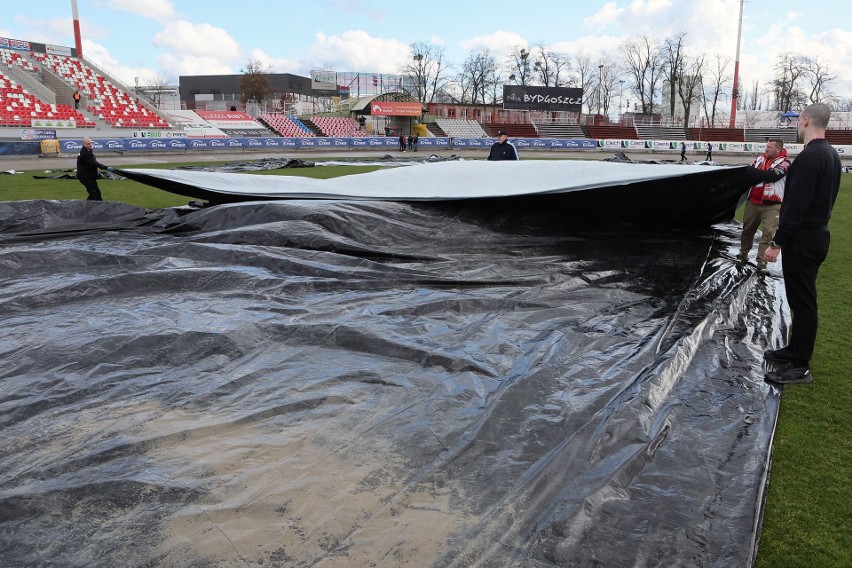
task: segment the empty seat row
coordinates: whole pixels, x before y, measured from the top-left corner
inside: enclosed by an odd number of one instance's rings
[[[143,127],[148,128],[169,128],[172,126],[156,114],[137,102],[130,94],[120,89],[105,77],[98,74],[83,62],[76,58],[51,54],[33,54],[41,63],[87,98],[86,109],[114,127],[121,128]]]
[[[367,135],[360,127],[357,121],[351,118],[345,117],[312,116],[311,120],[319,129],[324,135],[334,137],[363,137]]]
[[[435,121],[441,129],[449,136],[457,138],[481,138],[489,136],[478,122],[468,120],[440,118]]]
[[[285,137],[314,137],[315,135],[311,130],[295,117],[280,113],[268,113],[257,116],[260,120],[268,125],[278,134]]]
[[[32,126],[34,121],[43,120],[74,120],[77,127],[86,128],[95,126],[94,122],[88,120],[78,111],[68,105],[47,103],[35,97],[13,80],[0,73],[0,125],[9,126]]]
[[[2,48],[0,51],[0,61],[10,67],[14,65],[24,70],[31,72],[36,72],[40,69],[30,61],[24,58],[17,52],[13,50]]]

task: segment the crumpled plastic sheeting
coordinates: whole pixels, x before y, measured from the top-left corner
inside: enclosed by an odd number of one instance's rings
[[[5,566],[521,566],[748,566],[753,560],[779,391],[761,381],[760,351],[784,335],[781,282],[735,263],[736,225],[719,225],[696,234],[637,232],[600,223],[581,226],[519,211],[494,217],[425,204],[301,201],[228,205],[188,212],[150,212],[114,203],[33,201],[1,204],[0,213],[0,542]]]

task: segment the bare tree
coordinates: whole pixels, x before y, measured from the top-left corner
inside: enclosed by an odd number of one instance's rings
[[[732,77],[727,70],[731,62],[729,58],[716,54],[713,59],[711,65],[705,67],[703,86],[701,93],[702,102],[708,125],[715,128],[715,122],[719,104],[724,95],[724,91],[732,81]]]
[[[678,91],[678,84],[682,77],[685,55],[684,50],[686,33],[681,32],[673,38],[669,38],[664,41],[662,48],[662,54],[663,64],[662,71],[664,78],[668,83],[669,95],[669,114],[673,119],[675,115],[676,99],[676,95]]]
[[[775,67],[776,75],[772,83],[776,109],[783,111],[802,107],[807,99],[802,87],[802,83],[807,72],[807,59],[800,54],[790,53],[779,54]]]
[[[834,109],[838,112],[852,112],[852,97],[846,97],[837,99],[834,105]]]
[[[654,100],[662,74],[662,66],[660,45],[650,36],[644,34],[625,41],[619,49],[625,59],[627,70],[633,82],[632,90],[639,98],[643,114],[652,114],[654,110]]]
[[[748,100],[746,101],[747,103],[748,110],[761,110],[760,98],[759,81],[755,79],[752,86],[752,91]]]
[[[810,103],[826,102],[834,96],[829,90],[829,84],[839,77],[837,74],[830,71],[828,65],[820,61],[817,56],[812,58],[806,58],[806,70],[804,78],[807,87],[809,91],[808,96]]]
[[[149,78],[146,85],[143,89],[144,94],[151,102],[155,107],[160,108],[163,100],[163,96],[168,93],[174,91],[174,89],[169,83],[167,76],[163,73],[156,73]]]
[[[684,57],[680,64],[680,70],[678,74],[677,90],[684,112],[684,129],[688,128],[690,121],[692,105],[701,100],[702,84],[702,77],[704,70],[704,55],[699,55],[695,57]]]
[[[403,73],[409,77],[409,83],[414,85],[414,94],[421,103],[435,102],[438,93],[447,81],[448,67],[444,59],[444,48],[425,42],[418,42],[410,45],[413,60],[403,69]]]
[[[596,80],[600,106],[602,115],[608,115],[613,101],[619,94],[618,87],[622,84],[621,79],[623,75],[621,69],[609,55],[603,53],[598,60],[598,68],[599,72]]]
[[[273,94],[269,79],[272,70],[271,66],[264,65],[260,60],[249,60],[247,64],[239,83],[240,95],[240,100],[244,104],[250,101],[255,101],[260,105]]]
[[[533,77],[531,54],[526,46],[514,46],[508,57],[509,61],[509,69],[510,71],[509,80],[522,85],[528,85]]]
[[[487,49],[474,52],[469,55],[463,64],[457,79],[462,95],[462,103],[485,104],[489,102],[496,102],[497,96],[497,84],[502,80],[497,62],[494,56]]]
[[[538,83],[546,87],[562,87],[567,85],[571,81],[570,72],[570,58],[565,54],[551,50],[548,46],[542,43],[538,43],[533,46],[534,59],[533,68],[534,75]]]
[[[583,100],[586,106],[587,112],[591,113],[591,107],[593,101],[590,95],[590,81],[592,77],[593,61],[591,54],[582,51],[574,54],[574,84],[583,90]]]

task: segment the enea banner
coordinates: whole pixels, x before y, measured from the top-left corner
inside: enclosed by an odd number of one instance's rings
[[[421,116],[423,112],[423,106],[418,102],[385,102],[373,101],[370,105],[371,111],[371,115],[376,116]]]
[[[503,110],[552,111],[581,112],[583,90],[579,88],[538,87],[519,85],[503,85]]]

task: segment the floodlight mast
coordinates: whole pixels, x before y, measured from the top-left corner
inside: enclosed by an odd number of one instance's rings
[[[742,24],[742,20],[744,0],[740,1],[739,19],[737,39],[736,55],[734,73],[732,92],[732,100],[730,117],[729,128],[735,128],[737,103],[739,95],[739,66]]]
[[[75,45],[77,52],[77,57],[81,59],[83,58],[82,44],[79,19],[78,12],[77,0],[71,0],[72,9],[73,25],[74,34],[75,40]]]

